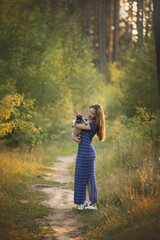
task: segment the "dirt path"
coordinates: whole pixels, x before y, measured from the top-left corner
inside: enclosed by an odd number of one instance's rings
[[[81,224],[76,220],[73,210],[72,212],[72,207],[76,207],[73,203],[73,190],[69,187],[69,183],[73,183],[74,179],[70,175],[69,171],[69,167],[73,162],[75,158],[75,155],[64,157],[59,157],[58,160],[51,169],[53,170],[53,173],[47,173],[42,177],[45,179],[54,181],[65,184],[66,185],[53,185],[50,187],[46,187],[42,185],[40,186],[40,190],[46,193],[48,199],[41,203],[43,204],[52,208],[53,208],[53,210],[51,214],[44,219],[46,221],[50,224],[52,228],[55,232],[54,236],[51,238],[47,238],[45,239],[66,240],[81,240],[85,238],[81,237],[78,228]]]

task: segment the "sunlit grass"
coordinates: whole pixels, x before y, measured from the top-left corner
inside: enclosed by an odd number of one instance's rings
[[[34,239],[38,236],[44,235],[47,231],[53,233],[49,227],[45,230],[41,227],[40,223],[36,223],[36,219],[41,218],[49,213],[50,208],[42,205],[41,203],[45,198],[44,194],[31,188],[32,184],[44,183],[51,184],[51,182],[43,180],[40,176],[45,172],[48,171],[48,166],[52,164],[56,159],[57,154],[58,150],[53,151],[53,146],[51,151],[46,150],[46,154],[42,149],[38,149],[31,153],[26,152],[22,154],[17,150],[12,150],[6,149],[0,152],[0,219],[0,239],[4,240],[21,239],[27,240]]]
[[[54,142],[48,144],[31,152],[25,151],[20,153],[19,149],[11,149],[7,148],[0,151],[0,239],[3,240],[22,239],[26,240],[35,239],[46,234],[53,234],[54,231],[50,228],[50,224],[45,230],[37,220],[42,218],[44,216],[49,214],[50,208],[42,205],[41,202],[46,199],[43,193],[32,188],[32,185],[39,184],[51,185],[54,184],[61,184],[56,182],[48,180],[44,180],[42,176],[47,172],[53,172],[49,167],[53,165],[53,163],[57,161],[57,156],[65,156],[74,153],[77,146],[70,138],[68,141],[68,134],[67,136]]]
[[[159,151],[157,147],[149,138],[149,134],[145,136],[146,127],[143,133],[139,131],[137,122],[133,123],[127,128],[118,122],[114,124],[114,129],[107,125],[106,141],[104,143],[100,143],[96,140],[93,142],[97,153],[96,162],[96,176],[98,191],[98,211],[91,212],[87,211],[80,213],[77,210],[77,215],[86,225],[81,229],[89,239],[116,240],[133,240],[137,239],[142,240],[159,239],[160,233],[160,177],[159,156],[158,158]],[[116,129],[116,132],[112,131]]]
[[[102,239],[109,240],[113,239],[118,240],[129,239],[138,239],[142,240],[159,239],[160,233],[160,196],[158,191],[159,187],[159,182],[155,182],[148,193],[146,193],[143,183],[142,176],[137,174],[137,170],[124,169],[114,163],[112,166],[111,159],[107,158],[107,154],[99,154],[96,165],[96,173],[98,189],[98,211],[96,212],[83,211],[83,213],[76,212],[78,217],[79,215],[80,220],[84,221],[85,225],[82,230],[89,239]],[[150,179],[150,168],[146,169],[145,176],[147,181]],[[108,148],[108,154],[110,155],[109,150]]]

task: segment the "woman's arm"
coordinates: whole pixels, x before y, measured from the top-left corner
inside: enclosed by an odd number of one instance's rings
[[[81,137],[76,137],[73,133],[72,131],[72,138],[75,142],[80,144],[81,142]]]
[[[91,130],[89,123],[88,125],[82,124],[75,124],[75,127],[79,129],[86,130]]]

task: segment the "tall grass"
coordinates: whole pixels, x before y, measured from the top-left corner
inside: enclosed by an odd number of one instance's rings
[[[106,141],[103,143],[95,143],[95,147],[97,152],[96,167],[96,175],[98,186],[98,193],[99,199],[98,203],[99,211],[91,213],[82,212],[83,220],[89,225],[85,231],[87,236],[91,239],[103,239],[107,240],[118,239],[157,239],[160,234],[160,161],[159,150],[160,136],[160,120],[159,116],[155,114],[150,114],[145,108],[139,108],[135,117],[129,119],[123,116],[119,119],[113,122],[108,122],[106,125]]]
[[[0,240],[25,239],[23,240],[35,239],[36,237],[44,234],[44,230],[40,224],[36,223],[36,219],[40,218],[49,213],[49,208],[42,205],[39,203],[46,197],[41,193],[33,190],[31,187],[32,184],[43,183],[47,183],[40,176],[47,170],[48,166],[56,160],[56,156],[58,151],[57,147],[52,146],[52,149],[44,151],[43,149],[38,149],[31,153],[27,152],[22,153],[17,149],[1,149],[0,156]]]

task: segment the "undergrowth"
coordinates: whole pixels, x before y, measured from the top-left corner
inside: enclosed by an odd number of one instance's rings
[[[84,222],[86,226],[82,228],[84,235],[90,239],[114,240],[133,239],[147,240],[154,239],[158,240],[160,236],[160,162],[159,149],[160,137],[160,119],[158,114],[151,114],[144,108],[138,108],[136,117],[130,118],[122,116],[115,121],[106,123],[106,140],[104,143],[100,143],[96,140],[94,141],[94,145],[97,152],[96,165],[96,175],[98,191],[98,211],[91,212],[85,211],[76,215]]]
[[[50,208],[43,205],[40,203],[45,199],[45,195],[39,191],[35,191],[34,187],[31,187],[37,184],[50,184],[50,182],[43,180],[42,176],[44,172],[49,171],[48,167],[56,161],[56,157],[59,151],[56,147],[52,146],[52,147],[44,149],[38,149],[31,152],[25,151],[27,152],[20,153],[19,149],[1,149],[0,156],[0,240],[25,239],[23,240],[35,239],[46,234],[53,233],[53,231],[49,226],[45,230],[37,220],[42,218],[50,212]]]

